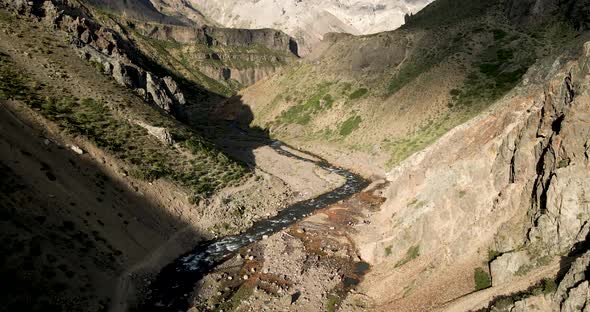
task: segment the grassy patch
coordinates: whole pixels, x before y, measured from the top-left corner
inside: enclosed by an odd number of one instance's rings
[[[400,267],[406,264],[420,256],[420,249],[419,245],[414,246],[410,247],[406,253],[405,257],[396,263],[395,268]]]
[[[318,86],[316,91],[304,102],[291,107],[287,110],[283,112],[279,118],[279,120],[285,123],[291,123],[305,125],[309,123],[315,114],[331,108],[334,100],[330,94],[329,94],[331,83],[323,83]]]
[[[495,259],[499,256],[501,255],[501,253],[494,249],[489,249],[488,252],[488,262],[489,262]]]
[[[419,209],[423,207],[427,204],[425,201],[422,201],[417,198],[415,198],[410,202],[409,202],[407,206],[408,208],[412,208]]]
[[[237,291],[232,294],[231,298],[223,302],[216,310],[219,311],[233,311],[240,306],[243,301],[246,300],[252,295],[253,291],[252,287],[251,287],[246,284],[242,284]]]
[[[447,113],[442,117],[428,123],[413,133],[403,138],[393,141],[385,140],[382,144],[384,149],[389,150],[391,157],[387,164],[389,167],[393,167],[417,151],[424,149],[450,130],[454,127],[468,120],[472,115],[461,113],[451,114],[453,113]]]
[[[348,119],[341,124],[339,132],[341,136],[347,136],[357,129],[362,121],[362,118],[359,116],[353,116]]]
[[[364,88],[360,88],[356,90],[348,96],[350,100],[355,100],[363,97],[368,93],[368,89]]]
[[[489,275],[484,269],[480,268],[476,268],[474,271],[474,275],[475,289],[477,291],[488,288],[491,286],[491,280]]]
[[[328,295],[328,297],[326,305],[326,311],[329,312],[335,312],[336,310],[337,305],[340,301],[339,297],[335,295],[331,294],[332,295]]]

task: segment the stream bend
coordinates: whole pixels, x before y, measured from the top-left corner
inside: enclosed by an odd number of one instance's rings
[[[311,162],[325,170],[343,176],[347,181],[340,187],[311,199],[297,202],[282,210],[274,217],[257,222],[249,229],[243,233],[218,239],[202,242],[190,251],[181,256],[163,268],[150,285],[147,298],[140,311],[168,311],[175,312],[179,311],[186,312],[190,306],[190,298],[196,284],[202,278],[216,266],[234,255],[241,248],[262,239],[299,221],[305,216],[328,206],[359,192],[370,184],[369,182],[360,176],[345,169],[334,166],[314,155],[317,161],[301,157],[290,152],[282,147],[289,147],[280,141],[274,141],[269,145],[278,153],[285,156],[304,161]]]

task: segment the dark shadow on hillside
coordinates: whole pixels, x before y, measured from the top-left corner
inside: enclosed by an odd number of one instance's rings
[[[67,148],[53,143],[44,137],[41,131],[27,126],[2,107],[0,113],[0,199],[0,250],[3,256],[0,260],[0,277],[8,287],[0,295],[3,304],[0,311],[88,311],[90,306],[95,307],[97,303],[90,305],[88,300],[96,300],[105,308],[115,303],[109,301],[107,294],[118,289],[118,277],[128,268],[145,259],[158,247],[180,229],[191,229],[186,233],[196,241],[203,239],[203,231],[189,227],[187,223],[151,201],[129,184],[120,182],[120,176],[115,176],[87,154],[78,155]],[[162,264],[168,263],[185,250],[171,253],[162,258]],[[161,268],[153,267],[156,272]]]
[[[254,119],[254,115],[249,106],[242,102],[242,97],[238,95],[230,98],[219,101],[211,106],[207,112],[189,112],[187,118],[186,122],[212,142],[220,149],[233,158],[246,164],[251,168],[255,166],[256,162],[253,151],[259,147],[272,144],[273,142],[269,135],[268,130],[257,127],[251,125]]]
[[[126,45],[123,50],[131,54],[135,64],[146,70],[151,72],[160,77],[170,76],[177,82],[186,99],[186,105],[173,107],[172,113],[176,119],[188,125],[231,157],[247,164],[251,167],[256,163],[252,151],[260,146],[269,145],[271,141],[267,131],[256,127],[249,127],[254,118],[251,108],[244,104],[240,96],[235,96],[228,98],[222,95],[208,90],[202,86],[168,69],[152,59],[140,50],[131,42],[119,37],[119,41]],[[163,115],[166,112],[160,110]]]

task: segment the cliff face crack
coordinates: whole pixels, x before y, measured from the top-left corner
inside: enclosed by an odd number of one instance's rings
[[[553,121],[551,126],[554,133],[558,135],[559,134],[561,130],[562,124],[565,118],[565,116],[566,115],[562,114],[559,116]]]
[[[536,165],[537,176],[535,180],[531,197],[532,210],[534,213],[534,227],[538,226],[538,218],[546,212],[547,204],[547,192],[554,174],[552,170],[546,171],[547,156],[551,155],[555,158],[551,145],[552,141],[552,136],[542,150]]]
[[[511,158],[510,165],[510,174],[509,181],[511,184],[515,183],[515,161],[516,151],[515,149]]]
[[[551,184],[552,180],[555,176],[555,174],[551,173],[542,188],[542,191],[540,195],[539,202],[539,206],[540,212],[541,214],[545,214],[547,210],[547,196],[548,190]]]
[[[574,100],[575,94],[574,86],[571,73],[568,73],[564,79],[565,97],[564,101],[566,105],[570,105]]]
[[[512,151],[512,156],[510,162],[510,170],[509,183],[513,184],[514,182],[515,184],[516,176],[516,154],[518,153],[521,137],[522,134],[518,136],[518,137],[515,141],[513,150]]]

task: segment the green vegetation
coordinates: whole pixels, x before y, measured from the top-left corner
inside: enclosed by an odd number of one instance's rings
[[[535,50],[517,50],[513,48],[514,42],[519,41],[531,46],[536,46],[528,37],[520,35],[510,36],[508,31],[499,29],[488,30],[474,28],[470,32],[487,32],[495,38],[494,42],[475,57],[474,68],[465,79],[462,87],[450,90],[449,110],[440,116],[426,122],[418,129],[406,136],[392,141],[387,140],[383,142],[383,147],[391,152],[391,157],[387,164],[391,168],[414,153],[427,147],[454,127],[467,121],[475,116],[515,87],[535,60]],[[448,45],[440,42],[438,51],[418,50],[413,61],[403,65],[389,85],[390,94],[394,93],[442,60],[463,49],[465,45],[464,38],[460,36],[458,40]]]
[[[349,118],[341,124],[339,132],[341,136],[347,136],[351,134],[354,130],[358,129],[359,126],[363,119],[359,116],[354,116]]]
[[[291,107],[287,110],[283,112],[279,118],[283,123],[293,123],[303,125],[309,124],[313,116],[319,112],[330,109],[334,101],[332,97],[329,93],[332,83],[325,82],[317,86],[317,90],[303,103]]]
[[[327,296],[328,297],[326,305],[326,311],[329,312],[335,312],[337,304],[341,301],[339,297],[335,295],[331,294]]]
[[[569,166],[571,161],[570,159],[563,159],[559,161],[557,165],[557,168],[564,168]]]
[[[454,115],[447,113],[442,117],[433,121],[422,127],[418,130],[404,138],[392,141],[386,140],[382,143],[384,148],[390,151],[391,157],[387,164],[391,168],[417,151],[421,150],[433,143],[439,138],[457,125],[468,120],[469,116],[465,114],[460,114]]]
[[[392,246],[388,246],[386,247],[385,248],[385,256],[387,257],[391,255],[392,253]]]
[[[542,288],[543,295],[544,294],[550,294],[555,293],[558,287],[554,279],[547,279],[547,278],[542,280],[540,285]]]
[[[491,286],[491,280],[489,275],[484,269],[480,268],[476,268],[474,271],[475,290],[477,291],[488,288]]]
[[[0,75],[7,79],[0,80],[0,99],[15,99],[23,102],[57,124],[63,131],[75,135],[82,135],[102,149],[130,165],[132,176],[149,181],[161,178],[166,178],[190,189],[193,193],[193,199],[205,198],[218,190],[235,183],[247,174],[247,168],[231,160],[189,129],[173,125],[171,132],[174,139],[190,152],[190,156],[185,156],[175,148],[164,145],[142,128],[113,113],[106,104],[89,98],[80,100],[67,96],[45,96],[28,86],[34,83],[11,68],[11,63],[7,56],[0,54]],[[169,118],[157,114],[160,119]]]
[[[348,96],[350,100],[355,100],[361,98],[367,94],[368,93],[368,89],[364,88],[360,88],[356,90]]]
[[[233,311],[241,305],[245,299],[246,300],[252,295],[253,291],[252,287],[246,284],[242,284],[231,296],[231,297],[224,301],[217,307],[216,311]]]
[[[423,61],[420,61],[412,63],[404,64],[393,78],[388,86],[388,90],[389,94],[394,94],[400,90],[406,85],[415,79],[423,73],[433,65],[432,63]]]
[[[418,209],[424,207],[427,203],[424,201],[419,200],[418,198],[414,198],[411,202],[408,203],[407,207],[409,208],[413,208]]]
[[[420,247],[421,246],[418,245],[410,247],[406,253],[405,257],[396,263],[395,268],[400,267],[415,259],[420,256]]]

